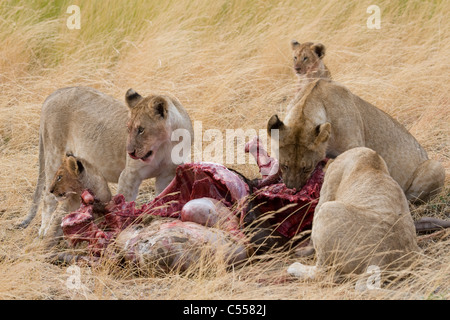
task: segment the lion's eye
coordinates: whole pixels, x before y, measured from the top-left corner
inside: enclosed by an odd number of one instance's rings
[[[140,134],[143,134],[144,130],[144,128],[142,127],[138,127],[137,131],[139,135]]]
[[[283,171],[287,171],[289,167],[286,165],[281,165],[281,170]]]
[[[297,61],[298,58],[296,57],[298,56],[294,56],[294,61]]]
[[[58,175],[57,178],[58,183],[60,180],[61,182],[62,176],[62,175]]]
[[[303,170],[302,171],[304,174],[308,174],[312,172],[313,170],[313,168],[311,167],[305,167],[301,169]]]
[[[303,61],[307,61],[308,59],[308,57],[304,57],[303,60]]]

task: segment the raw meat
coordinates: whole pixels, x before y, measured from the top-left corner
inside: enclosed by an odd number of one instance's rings
[[[234,253],[227,255],[227,261],[241,261],[243,257],[243,245],[249,245],[248,239],[254,244],[272,233],[278,234],[284,241],[290,239],[301,231],[311,228],[312,219],[323,179],[323,170],[326,160],[319,163],[306,185],[299,191],[287,188],[282,182],[277,159],[270,157],[260,144],[259,139],[255,138],[246,145],[246,152],[250,152],[256,159],[263,179],[250,181],[241,175],[219,164],[204,162],[179,165],[175,177],[165,190],[149,203],[137,208],[134,202],[126,202],[122,195],[116,195],[104,209],[105,213],[101,222],[93,221],[95,195],[88,191],[83,192],[81,208],[63,218],[62,226],[65,237],[72,246],[85,241],[89,243],[88,247],[93,255],[100,256],[113,241],[119,239],[130,239],[122,248],[125,252],[124,256],[134,261],[147,260],[156,256],[153,252],[167,252],[175,256],[194,243],[197,247],[208,243],[213,247],[226,241]],[[270,232],[259,233],[260,238],[252,236],[246,237],[243,231],[250,234],[248,227],[260,217],[270,215],[264,226],[269,228]],[[170,218],[172,222],[154,224],[157,219],[146,227],[144,222],[150,217],[159,217]],[[166,239],[160,245],[153,248],[142,243],[160,243],[154,239]],[[184,233],[184,240],[177,243],[175,234]],[[179,262],[178,266],[186,264]]]

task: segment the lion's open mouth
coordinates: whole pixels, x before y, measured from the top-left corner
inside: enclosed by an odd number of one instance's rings
[[[140,159],[144,161],[146,160],[153,155],[153,151],[151,149],[145,156]]]
[[[153,154],[153,150],[150,150],[147,154],[140,158],[137,155],[136,157],[136,152],[130,153],[127,154],[133,159],[136,160],[140,160],[144,161],[151,157]]]

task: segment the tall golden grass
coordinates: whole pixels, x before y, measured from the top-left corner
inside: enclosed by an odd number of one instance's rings
[[[204,261],[200,271],[154,277],[132,275],[125,271],[118,272],[114,265],[106,263],[94,268],[81,268],[82,290],[69,290],[66,284],[69,274],[66,268],[47,263],[36,239],[40,216],[26,230],[13,230],[9,227],[23,218],[30,206],[37,178],[38,137],[40,110],[44,98],[57,88],[79,85],[92,86],[121,100],[130,86],[142,94],[153,92],[168,93],[177,96],[195,121],[202,121],[204,129],[265,128],[268,118],[275,113],[282,115],[296,88],[296,79],[291,69],[290,40],[323,42],[327,49],[325,61],[334,79],[395,118],[407,128],[427,150],[431,158],[441,161],[449,173],[450,35],[450,1],[376,1],[381,10],[381,29],[368,29],[366,22],[370,14],[365,11],[374,1],[224,1],[78,1],[29,1],[5,0],[0,3],[0,244],[0,299],[130,299],[328,299],[431,299],[450,299],[450,242],[448,238],[420,241],[424,256],[402,277],[385,285],[382,290],[357,292],[352,281],[336,286],[329,275],[315,282],[293,281],[286,277],[286,267],[297,259],[289,253],[276,254],[275,258],[229,270],[221,263]],[[424,213],[444,218],[449,216],[450,189],[447,178],[445,191],[433,201],[412,210],[416,219]],[[81,12],[81,30],[69,30],[66,25],[68,5],[79,5]],[[240,165],[234,167],[250,177],[257,175],[256,165]],[[147,199],[152,183],[143,184],[140,200]]]

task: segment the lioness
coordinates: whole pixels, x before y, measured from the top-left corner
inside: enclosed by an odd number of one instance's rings
[[[296,276],[314,278],[316,272],[330,266],[334,266],[337,276],[352,273],[364,273],[369,266],[373,265],[381,269],[396,269],[410,265],[414,257],[414,253],[419,252],[417,244],[414,224],[410,214],[407,200],[400,186],[391,177],[385,162],[375,151],[364,147],[359,147],[347,151],[338,156],[328,167],[326,172],[319,202],[315,210],[312,229],[311,239],[317,255],[316,267],[305,266],[297,262],[288,268],[288,272]]]
[[[70,152],[92,164],[108,182],[118,182],[118,193],[122,193],[129,202],[137,197],[139,186],[144,179],[155,177],[156,193],[161,192],[174,176],[177,164],[171,160],[171,148],[178,141],[171,141],[171,133],[177,129],[184,129],[193,136],[191,119],[176,98],[153,95],[145,99],[147,108],[134,108],[136,100],[141,100],[141,96],[131,89],[126,94],[127,107],[121,102],[92,88],[84,87],[71,87],[57,90],[46,99],[42,107],[39,136],[39,176],[31,207],[26,218],[18,227],[26,227],[35,216],[43,194],[42,223],[39,232],[40,237],[45,235],[58,202],[54,196],[49,192],[52,179],[61,163],[62,156]],[[139,145],[139,152],[137,149],[128,156],[126,151],[131,149],[134,144]],[[127,133],[127,119],[132,119],[129,123],[129,133]],[[139,122],[139,127],[130,127]]]
[[[319,79],[310,83],[305,90],[305,94],[297,99],[285,118],[284,122],[279,119],[277,115],[273,115],[268,122],[268,130],[269,136],[272,129],[279,129],[279,160],[283,179],[288,187],[300,189],[310,176],[319,161],[326,157],[333,158],[351,148],[364,146],[373,149],[385,160],[391,175],[404,191],[408,199],[413,201],[420,200],[425,201],[439,192],[444,184],[445,170],[439,162],[433,160],[429,160],[426,152],[409,132],[404,127],[391,117],[379,109],[350,92],[347,88],[327,79]]]

